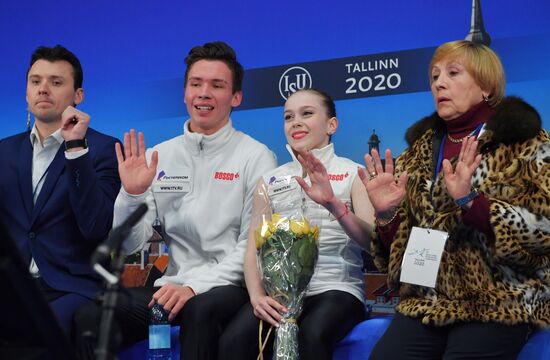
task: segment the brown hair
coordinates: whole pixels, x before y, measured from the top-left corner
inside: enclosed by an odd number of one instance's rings
[[[336,117],[336,109],[334,101],[330,95],[323,91],[315,88],[305,88],[303,89],[299,89],[290,95],[289,97],[299,92],[311,92],[315,94],[320,97],[325,108],[327,114],[329,118]]]

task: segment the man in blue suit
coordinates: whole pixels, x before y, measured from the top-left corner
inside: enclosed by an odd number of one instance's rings
[[[29,110],[28,131],[0,140],[0,216],[8,226],[10,234],[15,241],[34,278],[43,291],[63,329],[69,334],[73,311],[94,297],[103,284],[90,265],[90,256],[99,244],[107,237],[112,225],[114,202],[120,188],[115,151],[116,139],[89,128],[90,116],[74,108],[84,100],[82,69],[78,57],[63,47],[58,45],[52,48],[40,47],[33,53],[27,76],[26,98]],[[30,112],[35,116],[34,126],[30,130]]]

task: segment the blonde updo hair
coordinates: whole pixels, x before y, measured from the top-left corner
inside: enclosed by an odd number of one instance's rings
[[[498,105],[504,96],[505,82],[505,76],[502,64],[497,54],[487,46],[469,41],[465,40],[460,40],[445,43],[437,48],[431,60],[429,67],[429,72],[430,86],[433,81],[431,74],[434,65],[442,60],[456,60],[462,64],[480,87],[484,91],[489,93],[487,101],[492,108]]]

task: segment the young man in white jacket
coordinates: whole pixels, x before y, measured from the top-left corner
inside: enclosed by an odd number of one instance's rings
[[[225,326],[241,306],[248,301],[248,295],[243,285],[243,264],[253,192],[260,175],[276,167],[275,157],[267,147],[232,127],[230,111],[241,103],[243,68],[237,61],[233,48],[222,42],[214,42],[192,48],[186,58],[185,101],[190,118],[185,122],[183,134],[158,145],[145,153],[144,135],[133,130],[124,134],[124,151],[119,144],[116,148],[122,187],[115,204],[114,226],[120,225],[141,203],[148,203],[148,212],[134,228],[122,248],[128,254],[141,249],[152,234],[152,224],[156,217],[160,220],[169,249],[169,263],[165,274],[155,282],[155,288],[130,288],[131,300],[119,301],[115,317],[122,334],[122,343],[126,345],[147,337],[147,329],[150,307],[155,303],[162,305],[173,324],[180,324],[181,359],[215,359],[217,355],[217,343]],[[98,311],[89,306],[78,313],[76,319],[80,333],[97,328],[97,320],[90,321]],[[91,341],[81,340],[79,352],[91,354]]]

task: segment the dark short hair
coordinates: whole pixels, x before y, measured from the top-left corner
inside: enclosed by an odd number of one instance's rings
[[[29,67],[27,71],[27,78],[30,69],[36,61],[41,60],[45,60],[50,62],[61,61],[66,61],[71,64],[73,69],[74,87],[75,90],[82,87],[83,81],[83,71],[79,59],[70,51],[61,45],[57,45],[53,47],[40,46],[35,50],[31,56],[31,59]]]
[[[233,81],[232,90],[233,93],[242,90],[242,85],[244,74],[244,70],[241,64],[237,60],[234,50],[227,44],[224,42],[219,41],[215,42],[208,42],[201,46],[195,46],[190,50],[188,56],[184,59],[187,66],[185,74],[185,85],[187,85],[188,75],[190,69],[194,63],[200,60],[216,60],[224,62],[229,68],[232,74]]]
[[[295,93],[304,92],[311,92],[321,97],[322,103],[325,108],[327,114],[329,118],[336,117],[336,107],[334,101],[330,95],[323,91],[315,88],[303,88],[305,89],[300,89],[290,95],[289,97],[295,94]]]

